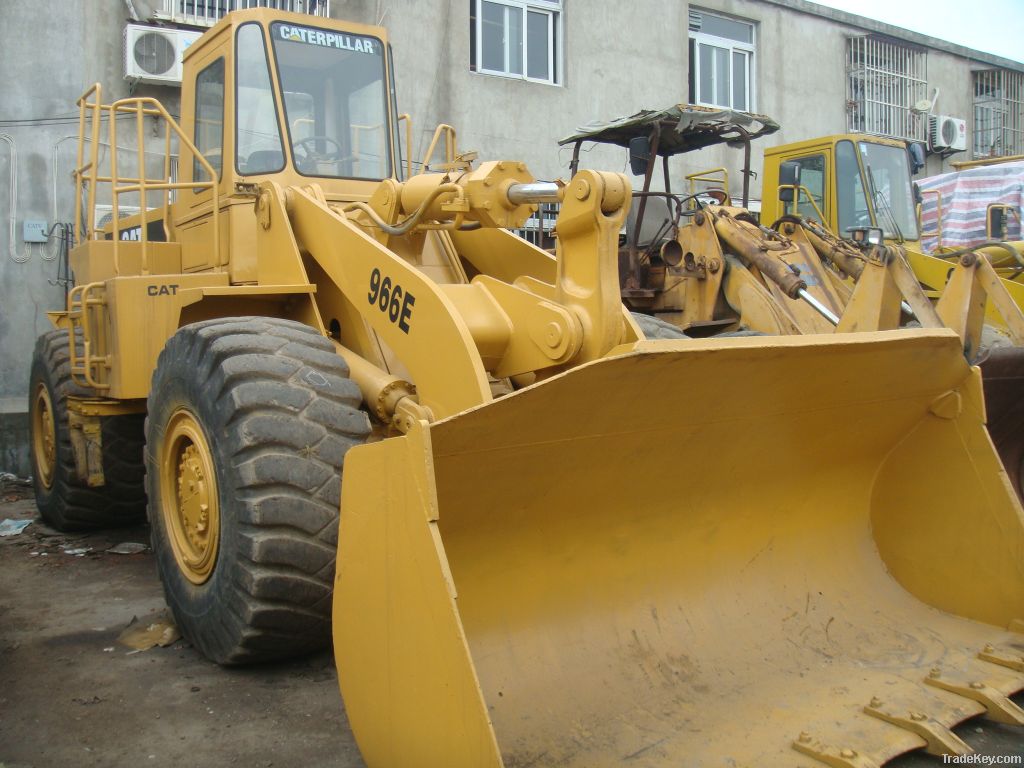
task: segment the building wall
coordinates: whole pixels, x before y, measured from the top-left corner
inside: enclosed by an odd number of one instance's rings
[[[0,29],[4,29],[4,42],[0,49],[0,68],[4,73],[0,133],[10,138],[0,142],[0,471],[28,475],[27,428],[27,393],[32,353],[37,336],[52,328],[45,312],[64,308],[64,287],[56,283],[60,261],[55,240],[45,246],[22,243],[23,220],[45,220],[48,226],[74,220],[72,170],[76,163],[77,140],[78,126],[77,98],[94,82],[103,82],[105,102],[128,95],[128,83],[123,79],[122,36],[127,14],[124,0],[86,0],[47,4],[45,19],[24,3],[0,3]],[[173,113],[177,112],[177,88],[161,87],[139,90],[140,94],[159,96]],[[17,173],[17,197],[12,206],[10,187],[12,169]],[[14,245],[9,242],[10,216],[15,218]],[[126,131],[119,144],[134,143]],[[12,142],[17,159],[16,168],[12,168]]]
[[[333,4],[332,15],[367,23],[381,22],[389,31],[394,48],[399,110],[412,114],[416,130],[413,159],[420,159],[438,122],[449,123],[458,129],[460,148],[479,151],[481,158],[507,158],[525,161],[536,177],[548,180],[567,173],[570,151],[559,148],[556,142],[586,122],[632,114],[640,109],[686,101],[686,84],[685,3],[643,0],[625,4],[611,0],[563,0],[563,78],[559,86],[470,72],[469,0],[350,0]],[[625,162],[625,151],[596,151],[586,158],[589,166],[622,170]]]

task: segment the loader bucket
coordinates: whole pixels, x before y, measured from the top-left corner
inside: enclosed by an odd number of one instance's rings
[[[979,364],[983,375],[985,403],[988,429],[1011,483],[1019,498],[1024,499],[1024,473],[1021,468],[1024,463],[1024,348],[1013,346],[992,348]]]
[[[983,425],[980,378],[963,360],[959,339],[944,329],[846,335],[645,341],[489,404],[398,437],[353,449],[346,458],[334,603],[335,655],[348,717],[369,768],[471,768],[543,766],[875,766],[911,749],[962,753],[967,748],[948,728],[976,715],[1024,723],[1024,714],[1006,697],[1024,688],[1024,635],[1011,630],[1024,615],[1024,519]]]

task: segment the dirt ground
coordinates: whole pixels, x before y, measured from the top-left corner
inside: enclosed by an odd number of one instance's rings
[[[31,498],[12,500],[9,489],[0,495],[0,519],[33,520],[21,534],[0,538],[0,768],[27,768],[113,766],[214,766],[334,768],[365,768],[345,718],[331,655],[324,653],[286,664],[229,670],[209,663],[183,640],[137,652],[117,641],[129,624],[148,626],[163,617],[165,607],[151,551],[120,555],[106,551],[123,542],[149,543],[148,529],[141,527],[83,535],[63,535],[41,524]],[[1024,730],[974,720],[957,731],[983,755],[1024,755]],[[925,768],[942,765],[942,759],[915,754],[888,765],[894,768]]]
[[[63,535],[39,522],[32,500],[0,501],[0,519],[34,519],[22,534],[0,538],[0,768],[122,766],[297,766],[343,768],[364,768],[344,714],[332,658],[328,652],[286,664],[244,669],[224,669],[208,662],[184,641],[136,652],[118,642],[118,636],[134,620],[148,624],[161,617],[165,607],[151,551],[125,555],[105,551],[122,542],[149,543],[148,529],[140,527],[87,535]],[[64,552],[89,548],[82,556]]]

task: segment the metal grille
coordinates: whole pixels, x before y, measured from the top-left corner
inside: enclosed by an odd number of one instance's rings
[[[847,56],[847,130],[913,141],[926,141],[927,122],[923,117],[912,112],[911,107],[917,102],[927,98],[927,53],[923,50],[873,36],[861,36],[848,39]]]
[[[307,14],[323,17],[330,17],[330,0],[162,0],[162,10],[155,13],[155,17],[178,23],[199,26],[212,26],[229,11],[260,7]]]
[[[1024,154],[1024,73],[998,69],[974,72],[974,112],[973,157],[996,157]]]

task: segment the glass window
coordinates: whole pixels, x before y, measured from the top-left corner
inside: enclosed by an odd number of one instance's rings
[[[284,93],[284,108],[292,157],[296,170],[303,175],[336,178],[382,179],[391,176],[386,83],[382,42],[376,38],[275,22],[270,27],[281,87]]]
[[[799,196],[798,214],[809,219],[820,220],[821,216],[815,209],[815,205],[822,214],[828,216],[825,207],[825,183],[826,163],[824,155],[819,154],[791,160],[800,167],[800,185],[802,189]],[[814,204],[806,197],[808,192]]]
[[[527,15],[527,74],[529,78],[543,80],[551,80],[550,57],[553,49],[549,44],[552,34],[553,14],[530,10]]]
[[[194,145],[213,168],[219,181],[221,176],[222,162],[224,112],[225,65],[224,59],[220,58],[201,71],[196,79]],[[209,176],[197,158],[193,160],[193,181],[210,181]]]
[[[849,141],[840,141],[836,147],[836,166],[838,218],[839,236],[847,236],[852,229],[868,227],[872,225],[871,219],[860,169],[853,144]]]
[[[690,10],[689,34],[690,99],[692,103],[749,111],[753,108],[752,87],[752,69],[754,49],[754,28],[752,23],[720,16],[697,10]]]
[[[242,26],[238,32],[236,62],[237,111],[236,132],[236,151],[238,173],[245,175],[277,172],[283,169],[285,160],[263,36],[260,25],[249,23]]]
[[[974,111],[973,154],[974,158],[1024,154],[1024,73],[1001,69],[992,69],[973,72],[974,90]]]
[[[918,236],[915,207],[912,191],[907,153],[903,147],[860,142],[860,148],[866,179],[866,186],[875,212],[876,226],[881,227],[886,238],[917,240]]]
[[[560,0],[470,0],[471,50],[471,70],[551,83],[557,83],[556,63],[558,27],[561,5]]]
[[[861,132],[913,141],[922,141],[926,138],[928,119],[913,107],[928,97],[927,51],[923,48],[884,37],[867,35],[847,37],[847,81],[846,108],[848,132]]]

